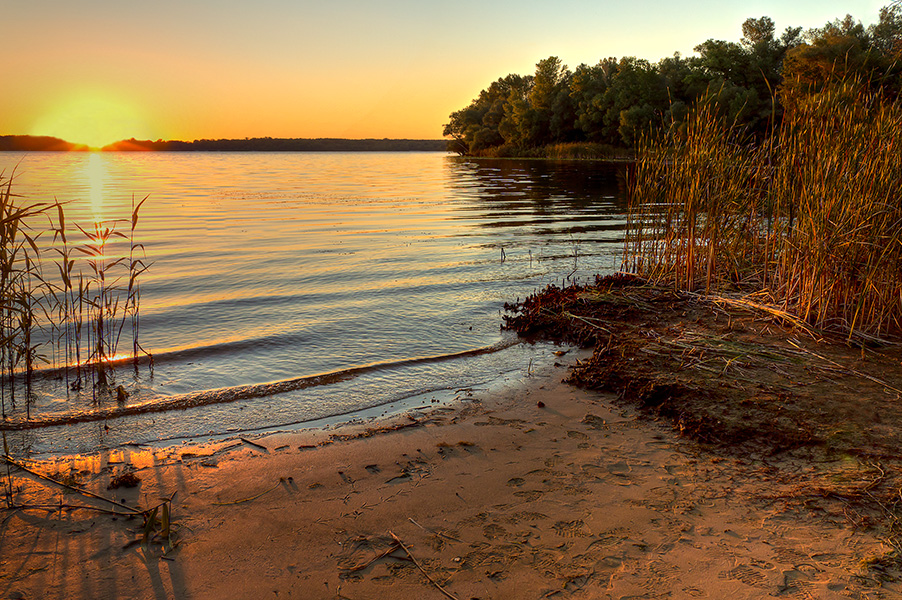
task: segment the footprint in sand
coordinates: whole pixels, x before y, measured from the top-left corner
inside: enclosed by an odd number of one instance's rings
[[[728,578],[737,580],[749,586],[758,587],[763,586],[766,582],[766,576],[758,570],[748,565],[738,565],[725,574]]]
[[[705,592],[698,588],[690,587],[686,587],[682,589],[682,590],[685,595],[689,597],[698,598],[704,597],[706,595]]]
[[[497,524],[492,523],[483,527],[483,534],[486,538],[491,539],[495,539],[503,536],[508,532],[503,527]]]
[[[504,521],[511,524],[516,524],[522,521],[526,521],[528,522],[548,519],[549,517],[542,513],[525,511],[521,511],[508,516]]]
[[[507,483],[508,486],[517,487],[521,486],[525,483],[525,479],[518,477],[514,477],[516,478],[511,478]]]
[[[798,598],[802,600],[816,600],[819,596],[816,592],[815,585],[809,581],[806,574],[795,570],[783,571],[783,585],[778,588],[778,594],[792,594],[792,598]]]
[[[587,414],[581,422],[586,425],[593,430],[602,430],[607,428],[607,424],[604,418],[591,414]]]
[[[652,591],[664,589],[672,589],[680,573],[680,569],[674,565],[661,561],[653,561],[647,565],[647,570],[649,574],[644,575],[645,579],[640,585]]]
[[[609,473],[609,470],[601,466],[589,463],[580,466],[581,471],[588,477],[598,479],[602,478]]]
[[[571,521],[560,521],[555,523],[552,527],[559,536],[563,537],[582,537],[591,535],[584,521],[580,520],[575,520]]]
[[[622,476],[626,476],[633,470],[628,463],[621,461],[621,462],[609,464],[607,467],[608,472],[614,475]]]
[[[514,493],[515,496],[522,498],[526,501],[533,501],[539,499],[545,492],[538,490],[529,490],[527,491],[519,491]]]

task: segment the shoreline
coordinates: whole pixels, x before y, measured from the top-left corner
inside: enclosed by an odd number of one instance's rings
[[[165,553],[159,530],[148,544],[141,543],[143,520],[80,510],[4,510],[0,519],[0,595],[5,598],[238,598],[253,594],[271,597],[326,598],[445,597],[438,586],[457,598],[653,597],[668,589],[677,597],[758,598],[769,593],[805,593],[818,597],[877,597],[902,590],[869,568],[892,550],[871,531],[855,530],[847,523],[777,494],[788,482],[769,465],[742,457],[722,457],[678,436],[668,422],[649,421],[638,410],[618,404],[613,396],[575,388],[561,382],[568,369],[549,365],[522,381],[494,389],[475,390],[458,404],[330,429],[274,433],[146,452],[124,448],[70,462],[60,459],[58,476],[130,507],[153,505],[160,498],[171,498],[172,549]],[[13,470],[17,503],[96,503]],[[137,487],[105,488],[126,472],[139,479]],[[586,354],[571,352],[560,359],[570,366]]]
[[[534,366],[554,363],[559,345],[551,342],[529,343],[508,332],[498,342],[482,347],[449,353],[369,364],[325,373],[273,382],[179,394],[155,401],[95,408],[91,413],[36,415],[27,421],[6,420],[0,430],[4,431],[11,456],[28,460],[72,457],[114,450],[122,446],[163,448],[169,446],[230,438],[239,435],[251,437],[274,431],[296,431],[373,420],[423,404],[429,406],[453,403],[473,389],[490,388],[528,374]],[[418,371],[435,365],[452,369],[426,380]],[[217,421],[208,416],[204,408],[225,413],[226,418]],[[373,383],[380,379],[393,378],[394,387]],[[316,402],[323,397],[329,402],[317,408]],[[193,404],[192,398],[205,401]]]
[[[44,413],[39,416],[27,418],[9,418],[3,421],[0,430],[11,432],[113,420],[126,417],[193,409],[278,395],[336,383],[383,370],[426,365],[482,356],[505,350],[525,342],[517,338],[508,336],[491,345],[444,354],[416,357],[384,362],[378,362],[270,382],[238,385],[231,387],[182,393],[171,396],[160,396],[133,404],[120,404],[97,408],[90,412],[71,414]],[[350,410],[310,421],[326,420],[370,411],[370,408]],[[52,368],[48,372],[62,372],[62,368]],[[389,405],[406,399],[384,403]],[[306,422],[289,425],[303,426]],[[430,391],[417,395],[429,395]]]

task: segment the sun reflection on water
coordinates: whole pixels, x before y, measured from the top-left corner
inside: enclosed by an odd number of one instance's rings
[[[91,153],[85,168],[85,174],[88,184],[91,211],[94,222],[101,222],[105,220],[104,215],[104,191],[108,178],[108,171],[106,159],[100,153]]]

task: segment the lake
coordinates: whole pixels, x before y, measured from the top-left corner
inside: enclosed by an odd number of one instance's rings
[[[29,202],[66,202],[66,218],[91,228],[93,222],[129,218],[132,201],[145,198],[135,234],[152,266],[141,276],[140,342],[155,360],[137,371],[122,367],[114,375],[138,414],[96,421],[91,417],[118,405],[115,397],[88,389],[72,392],[56,370],[38,377],[31,397],[6,408],[10,421],[37,423],[40,427],[6,433],[13,453],[84,452],[129,442],[153,443],[247,431],[285,428],[406,399],[426,403],[443,400],[512,372],[524,372],[543,352],[500,331],[502,306],[549,284],[589,279],[619,267],[625,206],[622,181],[615,166],[592,162],[476,160],[430,153],[0,153],[0,171],[15,172],[13,190]],[[140,408],[199,401],[204,407],[156,412]],[[81,243],[85,236],[70,227],[70,243]]]

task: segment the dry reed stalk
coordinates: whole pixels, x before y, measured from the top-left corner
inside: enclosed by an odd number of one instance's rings
[[[793,105],[767,141],[752,145],[740,128],[720,118],[715,101],[700,102],[684,129],[673,128],[662,137],[641,140],[635,178],[631,185],[629,225],[625,241],[625,267],[654,282],[666,283],[682,290],[710,292],[727,289],[766,293],[779,309],[821,329],[843,330],[851,336],[885,337],[902,335],[902,104],[885,99],[848,80]]]
[[[5,421],[9,410],[16,409],[17,388],[24,387],[26,419],[30,416],[29,396],[34,372],[40,362],[51,363],[65,372],[66,389],[80,390],[86,374],[95,384],[110,384],[111,366],[124,326],[130,320],[132,324],[132,345],[135,361],[143,350],[138,340],[139,276],[147,269],[143,246],[135,241],[138,212],[145,200],[132,205],[129,234],[116,230],[117,221],[95,223],[88,229],[75,225],[87,238],[82,245],[70,245],[63,204],[28,203],[12,192],[13,178],[0,174],[0,415]],[[55,258],[57,267],[54,277],[44,277],[42,262],[49,253]],[[114,256],[109,249],[115,240],[125,240],[125,255]],[[74,257],[76,251],[87,258],[80,261]],[[70,368],[74,368],[74,381],[70,380]]]

